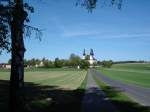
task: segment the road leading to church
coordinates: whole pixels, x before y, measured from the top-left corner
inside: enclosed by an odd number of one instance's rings
[[[88,70],[88,77],[87,82],[85,95],[83,99],[82,106],[82,112],[116,112],[116,110],[113,105],[109,102],[108,98],[106,98],[106,96],[103,91],[99,88],[92,76],[91,70]]]
[[[141,104],[146,106],[150,106],[150,88],[146,88],[133,85],[124,83],[120,81],[113,80],[107,77],[99,72],[95,70],[91,70],[92,73],[96,75],[99,79],[105,82],[111,86],[114,87],[120,88],[120,90],[124,91],[126,93],[135,101]]]

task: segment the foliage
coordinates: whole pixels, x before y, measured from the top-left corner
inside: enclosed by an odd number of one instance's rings
[[[80,6],[79,5],[85,8],[90,12],[94,11],[92,10],[95,9],[97,4],[98,0],[77,0],[76,5],[76,6]],[[100,0],[102,1],[99,0],[99,2],[102,2],[99,4],[104,5],[108,5],[106,4],[110,5],[115,6],[119,9],[123,8],[122,7],[122,4],[123,0]]]
[[[53,61],[45,58],[41,59],[31,58],[33,59],[27,59],[29,60],[25,59],[24,60],[24,64],[25,66],[36,67],[52,68],[53,68],[57,67],[55,68],[66,67],[71,67],[76,68],[79,64],[80,66],[81,59],[80,57],[74,54],[71,54],[69,59],[61,59],[57,58]],[[8,62],[8,64],[11,64],[11,59],[9,59]]]
[[[9,59],[8,62],[8,64],[11,64],[11,59]]]
[[[109,68],[113,65],[113,61],[111,60],[107,61],[103,60],[105,61],[102,61],[102,66],[108,68]]]
[[[93,67],[97,66],[98,65],[95,61],[95,63],[93,63]]]
[[[12,48],[11,48],[12,46],[11,45],[12,41],[11,40],[14,35],[12,35],[12,28],[14,28],[14,24],[13,22],[14,20],[19,18],[19,21],[22,21],[23,19],[23,22],[30,22],[28,15],[29,13],[33,13],[34,12],[34,8],[27,3],[23,3],[22,10],[15,2],[11,2],[11,0],[3,0],[5,1],[0,1],[0,52],[1,54],[3,50],[7,50],[5,51],[10,52]],[[23,25],[22,29],[25,37],[26,35],[27,37],[31,36],[31,32],[35,31],[36,37],[40,39],[41,35],[41,31],[37,28],[35,28],[31,26],[27,25]],[[15,28],[17,28],[16,23],[15,24]]]
[[[4,6],[4,5],[0,3],[0,53],[4,50],[10,51],[10,40],[9,35],[10,37],[9,32],[10,32],[9,28],[9,24],[6,22],[4,22],[10,18],[10,10],[8,10],[8,8]]]
[[[70,64],[70,66],[75,67],[79,65],[81,60],[82,59],[78,56],[72,53],[70,56],[69,60]]]
[[[35,58],[32,58],[32,59],[28,61],[28,64],[31,66],[35,66],[36,65],[36,61]]]
[[[32,66],[39,65],[41,61],[38,59],[33,58],[29,60],[25,59],[24,60],[24,65]]]
[[[77,5],[81,5],[81,6],[86,8],[87,10],[91,12],[95,7],[96,9],[96,6],[97,0],[77,0],[79,1],[75,4]]]
[[[53,62],[48,60],[48,59],[44,61],[43,62],[43,67],[48,68],[54,68],[55,67]]]
[[[63,66],[63,62],[58,58],[55,58],[55,60],[54,64],[56,68],[61,68]]]
[[[9,37],[9,33],[8,26],[3,23],[1,19],[0,22],[0,55],[2,51],[5,50],[10,51],[10,39],[7,37]]]
[[[113,63],[116,64],[120,64],[133,63],[133,64],[136,63],[145,63],[147,61],[142,60],[136,61],[134,60],[130,61],[132,60],[128,61],[117,61]]]
[[[81,60],[80,65],[81,69],[88,69],[90,65],[90,63],[86,60]]]
[[[97,61],[97,65],[101,65],[102,64],[101,61]]]

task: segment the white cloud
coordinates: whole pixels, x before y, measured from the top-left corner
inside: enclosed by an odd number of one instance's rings
[[[150,40],[150,32],[148,30],[141,28],[143,29],[133,29],[129,31],[129,29],[119,28],[106,27],[102,26],[102,29],[99,25],[86,23],[70,24],[66,24],[64,25],[61,20],[60,18],[53,18],[52,20],[55,25],[56,28],[57,26],[57,30],[60,31],[59,33],[61,37],[66,38],[85,38],[102,39],[119,39],[123,38],[125,39],[142,38],[149,38]]]
[[[68,37],[73,38],[79,38],[77,37],[82,38],[80,37],[84,38],[88,38],[86,37],[90,38],[103,39],[103,38],[108,39],[118,39],[123,38],[127,39],[128,37],[128,39],[135,38],[150,38],[150,32],[138,32],[138,33],[133,31],[129,32],[122,31],[122,32],[117,31],[105,30],[92,29],[84,28],[70,28],[69,30],[65,28],[62,33],[62,36],[65,37],[70,38]]]
[[[67,25],[69,26],[65,25],[63,31],[62,32],[62,36],[65,37],[73,37],[84,36],[82,37],[88,36],[99,35],[100,32],[99,31],[96,27],[97,26],[95,26],[88,24],[79,24],[75,25]]]
[[[82,30],[80,31],[64,31],[63,34],[64,37],[71,37],[84,36],[94,35],[98,35],[100,33],[96,31],[86,31]]]
[[[96,38],[104,38],[108,39],[106,38],[111,39],[118,39],[122,38],[127,39],[140,38],[150,38],[150,33],[142,33],[144,32],[138,33],[133,33],[135,32],[131,33],[111,33],[107,32],[106,34],[102,34],[102,36],[100,33],[99,37],[97,34]]]

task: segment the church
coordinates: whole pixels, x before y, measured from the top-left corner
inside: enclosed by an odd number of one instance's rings
[[[90,64],[90,68],[91,67],[95,66],[93,65],[97,63],[97,61],[94,56],[94,52],[93,49],[90,49],[90,53],[88,54],[86,54],[85,48],[83,52],[83,57],[82,58],[83,60],[87,60]]]

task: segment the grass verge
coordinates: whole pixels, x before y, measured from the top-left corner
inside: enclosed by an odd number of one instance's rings
[[[78,89],[82,89],[85,90],[87,82],[88,75],[86,74],[85,78],[81,84],[78,88]]]
[[[134,102],[124,93],[122,91],[117,89],[118,88],[112,87],[110,86],[105,83],[97,78],[97,76],[93,74],[93,77],[99,87],[104,91],[106,95],[109,99],[112,104],[117,108],[119,112],[150,112],[150,107],[148,107],[142,106]]]

